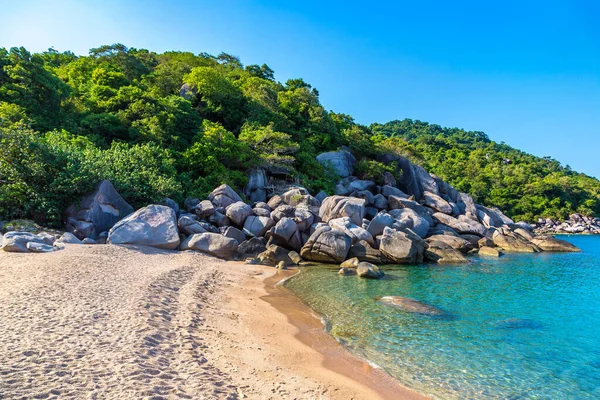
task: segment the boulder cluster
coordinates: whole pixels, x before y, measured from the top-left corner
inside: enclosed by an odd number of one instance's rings
[[[398,156],[387,156],[380,161],[397,166],[399,181],[387,172],[380,187],[373,181],[359,179],[352,175],[356,161],[349,151],[343,151],[320,154],[317,160],[334,168],[343,179],[337,184],[335,196],[321,192],[313,196],[303,187],[289,187],[279,194],[267,195],[256,182],[267,182],[263,175],[257,174],[250,192],[245,193],[255,200],[249,205],[230,187],[224,184],[212,191],[207,199],[187,198],[182,208],[172,199],[164,199],[161,204],[153,204],[134,211],[106,180],[77,206],[66,211],[68,233],[59,239],[14,232],[5,236],[3,249],[7,251],[50,251],[60,248],[65,243],[103,243],[145,245],[170,250],[193,250],[224,259],[236,259],[285,268],[305,261],[312,262],[341,264],[340,274],[376,279],[384,275],[377,266],[386,264],[451,263],[464,263],[468,254],[478,253],[485,256],[498,256],[505,252],[577,251],[575,246],[551,236],[536,236],[532,227],[524,222],[516,223],[497,209],[476,205],[470,195],[460,192],[434,175]]]
[[[541,234],[600,234],[600,218],[583,216],[580,214],[571,214],[569,219],[561,222],[550,218],[539,218],[534,227],[535,232]]]

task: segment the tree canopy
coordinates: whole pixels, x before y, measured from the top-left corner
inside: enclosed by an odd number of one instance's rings
[[[170,51],[161,54],[114,44],[91,49],[87,57],[52,49],[35,55],[22,48],[0,49],[0,218],[32,218],[39,222],[59,226],[65,208],[103,179],[110,179],[128,201],[137,206],[169,196],[181,201],[188,196],[202,197],[223,182],[240,189],[247,183],[247,171],[257,167],[282,171],[292,180],[300,180],[310,191],[324,190],[332,192],[338,177],[314,160],[319,153],[348,146],[359,160],[357,171],[360,177],[379,181],[383,172],[395,170],[375,161],[379,154],[390,153],[404,156],[474,197],[479,203],[497,206],[514,218],[532,220],[539,216],[563,218],[574,212],[590,215],[600,215],[600,181],[576,172],[552,159],[532,156],[502,143],[495,143],[483,133],[443,127],[409,119],[365,126],[355,123],[351,116],[327,111],[320,102],[318,90],[300,78],[278,82],[272,69],[266,64],[243,65],[238,57],[224,53],[217,55]]]

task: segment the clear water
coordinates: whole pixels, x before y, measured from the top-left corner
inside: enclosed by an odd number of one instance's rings
[[[393,266],[385,268],[386,278],[376,281],[359,279],[355,276],[337,276],[337,268],[330,266],[309,267],[285,284],[306,303],[325,318],[327,330],[356,354],[376,364],[406,385],[435,398],[450,399],[600,399],[600,237],[584,236],[561,237],[582,248],[582,253],[522,255],[507,255],[499,259],[472,258],[470,264],[454,266]],[[449,316],[435,317],[409,313],[381,304],[376,298],[389,295],[409,297],[446,310]]]

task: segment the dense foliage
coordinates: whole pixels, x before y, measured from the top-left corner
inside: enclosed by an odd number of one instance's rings
[[[317,154],[347,145],[359,159],[357,173],[364,178],[380,180],[382,172],[395,170],[374,160],[379,153],[391,152],[405,156],[475,197],[484,204],[496,205],[514,217],[531,220],[538,216],[564,217],[574,211],[589,214],[600,214],[600,182],[562,166],[555,160],[535,157],[492,141],[483,133],[444,128],[417,121],[405,120],[367,127],[356,124],[350,116],[329,112],[320,104],[318,91],[300,78],[278,83],[268,65],[243,65],[238,58],[224,53],[217,56],[179,52],[154,53],[117,44],[91,49],[88,56],[77,56],[70,52],[61,53],[53,50],[34,55],[22,48],[0,49],[0,219],[27,218],[53,225],[61,225],[61,213],[72,202],[91,189],[102,179],[110,179],[127,200],[137,207],[169,195],[179,201],[188,196],[204,196],[218,184],[227,183],[240,190],[246,183],[248,169],[262,167],[282,179],[299,180],[312,191],[323,189],[331,192],[338,177],[314,160]]]

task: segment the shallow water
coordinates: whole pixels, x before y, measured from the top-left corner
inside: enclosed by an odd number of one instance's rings
[[[337,276],[337,266],[309,267],[285,284],[326,320],[326,329],[353,352],[379,366],[406,385],[435,398],[448,399],[600,399],[600,237],[586,236],[562,236],[582,249],[582,253],[544,253],[532,255],[507,255],[499,259],[474,257],[465,265],[441,266],[437,265],[384,267],[386,278],[376,281],[359,279],[355,276]],[[377,298],[391,295],[408,297],[442,309],[446,313],[440,317],[407,312],[381,303]]]

